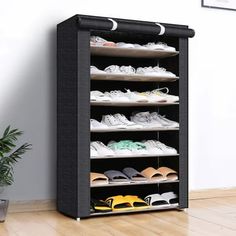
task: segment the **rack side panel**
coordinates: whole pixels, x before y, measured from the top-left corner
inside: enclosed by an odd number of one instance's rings
[[[179,115],[180,126],[179,135],[179,149],[180,153],[179,164],[179,177],[180,181],[179,186],[179,200],[180,208],[188,208],[188,39],[184,38],[180,38],[179,41],[179,74],[180,78],[179,83],[179,98],[180,96]]]
[[[82,118],[78,118],[84,110],[89,108],[82,108],[82,103],[84,100],[80,98],[86,93],[89,93],[83,83],[78,81],[81,79],[81,73],[87,69],[87,65],[83,68],[83,63],[79,62],[83,60],[82,56],[83,54],[78,54],[80,38],[77,26],[77,17],[73,17],[58,25],[57,30],[57,102],[58,100],[57,107],[57,209],[64,214],[76,218],[90,215],[89,214],[89,197],[85,194],[89,191],[88,186],[89,178],[86,177],[89,175],[89,169],[83,168],[86,163],[89,163],[87,154],[88,150],[84,151],[87,147],[79,148],[88,141],[81,142],[82,135],[84,135],[81,122],[89,123],[89,120],[85,121],[88,115]],[[79,95],[79,93],[84,88],[85,92]],[[78,136],[79,132],[82,132],[79,138]],[[83,137],[85,141],[89,138]],[[89,54],[85,56],[89,59]],[[87,129],[87,125],[84,125],[85,129]],[[82,156],[83,152],[86,156]],[[85,101],[88,98],[84,97]],[[86,101],[84,106],[87,106]]]

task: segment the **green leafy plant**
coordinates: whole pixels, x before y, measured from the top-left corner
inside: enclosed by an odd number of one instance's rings
[[[13,173],[13,167],[21,158],[22,160],[22,155],[26,153],[27,151],[31,149],[32,144],[25,143],[18,148],[16,148],[16,146],[15,142],[17,142],[19,135],[20,137],[23,133],[24,132],[17,130],[19,129],[12,129],[9,125],[4,132],[2,138],[0,138],[0,186],[4,186],[13,184],[14,180]]]

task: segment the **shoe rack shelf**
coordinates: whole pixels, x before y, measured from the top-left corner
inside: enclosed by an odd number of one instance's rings
[[[179,105],[179,103],[178,102],[172,103],[164,102],[166,103],[162,102],[163,103],[159,102],[160,103],[156,102],[102,102],[92,101],[91,104],[91,106],[122,106],[120,107],[125,106],[129,106],[127,107],[133,106],[137,107],[138,106],[164,106],[175,105]]]
[[[152,76],[134,75],[128,75],[110,74],[91,74],[91,80],[109,80],[120,81],[145,82],[170,82],[175,81],[179,79],[179,77],[169,77],[165,76],[165,77],[156,76]]]
[[[159,184],[163,184],[178,183],[179,181],[180,180],[177,180],[173,181],[165,181],[159,182],[155,181],[139,182],[124,183],[120,184],[110,184],[96,185],[92,185],[89,187],[93,188],[96,188],[111,187],[125,186],[140,185],[151,185],[151,184],[155,185]]]
[[[111,215],[125,213],[146,212],[171,209],[183,209],[188,207],[188,38],[194,36],[194,31],[185,25],[165,24],[157,24],[153,22],[147,22],[101,17],[76,15],[57,25],[57,57],[58,69],[57,98],[58,102],[57,109],[57,207],[58,211],[73,218],[85,218],[95,216]],[[151,207],[147,209],[115,211],[104,213],[90,213],[90,198],[103,199],[116,195],[136,195],[141,198],[154,193],[162,193],[167,191],[173,191],[178,194],[179,203],[166,206]],[[140,171],[148,166],[157,167],[166,166],[178,172],[178,180],[157,182],[138,182],[90,186],[90,171],[102,173],[107,170],[114,169],[121,170],[125,167],[132,167]],[[157,112],[172,120],[179,122],[180,128],[103,129],[90,130],[90,118],[101,120],[102,115],[109,114],[121,113],[128,117],[135,111],[144,111]],[[111,140],[119,141],[123,139],[139,141],[151,139],[156,139],[176,149],[178,154],[122,155],[90,157],[90,141],[100,141],[106,144]],[[90,90],[96,90],[105,91],[129,89],[133,91],[149,91],[161,87],[168,87],[170,94],[179,96],[180,100],[176,103],[100,102],[90,102]],[[90,74],[90,64],[102,70],[110,65],[130,65],[135,68],[160,65],[179,77],[166,77],[135,75],[97,74]],[[90,46],[90,38],[93,34],[114,42],[123,42],[136,43],[143,45],[152,42],[162,41],[176,48],[176,52],[159,50],[118,48]]]
[[[91,46],[91,54],[97,56],[106,56],[113,57],[111,56],[120,57],[127,57],[146,58],[163,58],[175,56],[179,54],[178,50],[174,52],[168,51],[159,50],[141,49],[121,48],[105,47],[95,46]]]
[[[90,131],[92,132],[102,133],[115,132],[133,132],[150,131],[175,131],[180,129],[178,128],[156,128],[150,127],[152,128],[148,128],[132,129],[116,129],[112,128],[106,129],[94,129]]]
[[[90,158],[95,160],[100,159],[111,159],[116,158],[114,159],[123,158],[146,158],[151,157],[149,158],[154,157],[171,157],[169,156],[177,157],[180,155],[178,154],[152,154],[140,155],[136,154],[134,155],[122,155],[106,156],[100,156],[92,157]]]
[[[147,209],[138,210],[134,210],[120,211],[115,212],[99,213],[94,213],[90,216],[101,216],[121,214],[137,213],[146,212],[158,211],[165,210],[177,209],[179,208],[179,204],[175,204],[175,205],[166,206],[158,207],[151,207]]]

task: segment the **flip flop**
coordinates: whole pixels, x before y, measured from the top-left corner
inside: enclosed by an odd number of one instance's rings
[[[139,172],[133,168],[129,167],[125,168],[124,167],[123,172],[124,174],[130,178],[128,179],[130,179],[135,182],[145,182],[147,181],[146,177],[145,177]]]
[[[109,170],[103,173],[109,178],[109,183],[114,184],[130,183],[131,181],[128,177],[121,172],[116,170]]]
[[[111,207],[113,211],[118,211],[133,210],[133,207],[130,202],[127,201],[124,197],[125,196],[119,195],[115,196],[113,196],[106,199],[106,203]]]
[[[163,199],[163,196],[159,194],[153,194],[146,196],[144,199],[147,204],[151,206],[158,207],[168,206],[170,205],[164,197]]]
[[[96,212],[109,212],[113,210],[111,208],[105,201],[101,200],[97,200],[92,198],[91,201],[91,205],[90,210],[92,206],[92,209]]]
[[[165,181],[166,179],[167,178],[163,176],[161,172],[157,170],[152,167],[149,167],[145,169],[140,173],[143,175],[150,181],[161,182],[161,181]]]
[[[173,192],[167,192],[160,195],[170,204],[173,205],[178,205],[179,199],[178,200],[178,195]]]
[[[166,167],[161,167],[156,170],[159,171],[167,180],[171,180],[172,181],[178,180],[178,176],[176,171],[170,168]]]
[[[92,172],[90,174],[90,185],[102,185],[110,183],[108,181],[108,179],[104,174]]]
[[[139,209],[145,209],[149,208],[149,205],[143,200],[137,196],[133,195],[127,195],[123,197],[125,198],[124,199],[128,201],[126,202],[129,202],[133,208],[138,210]]]

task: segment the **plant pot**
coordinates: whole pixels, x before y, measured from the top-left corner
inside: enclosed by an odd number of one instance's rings
[[[5,200],[1,199],[0,202],[0,222],[4,222],[6,218],[8,208],[9,202],[9,200]]]

